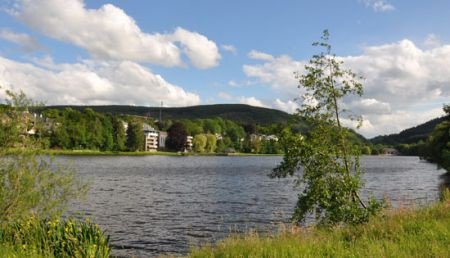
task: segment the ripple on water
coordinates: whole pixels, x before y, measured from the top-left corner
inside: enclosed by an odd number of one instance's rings
[[[261,231],[277,230],[279,223],[288,222],[296,202],[298,190],[293,190],[293,178],[279,179],[271,179],[267,176],[276,165],[281,161],[281,157],[174,157],[156,156],[128,157],[58,157],[60,161],[76,163],[80,176],[92,179],[92,183],[87,202],[74,204],[72,210],[79,210],[91,217],[111,234],[111,242],[116,256],[150,257],[165,253],[185,254],[191,245],[210,243],[227,236],[231,233],[247,231],[256,228]],[[411,202],[425,203],[436,199],[439,192],[439,176],[444,172],[436,170],[435,166],[421,161],[415,157],[364,157],[361,162],[364,172],[363,177],[366,183],[362,192],[363,196],[374,195],[377,199],[387,195],[395,205]]]

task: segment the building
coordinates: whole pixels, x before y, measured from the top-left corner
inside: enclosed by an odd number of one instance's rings
[[[193,147],[193,136],[187,136],[186,139],[185,152],[187,152],[192,151]]]
[[[152,127],[147,124],[144,124],[144,129],[143,127],[145,142],[145,151],[156,151],[158,147],[158,132]]]
[[[165,148],[165,144],[167,136],[168,135],[167,132],[161,131],[159,131],[158,147],[161,149],[164,149]]]
[[[397,150],[393,148],[384,148],[383,150],[383,154],[386,155],[399,155],[399,154],[398,150]]]

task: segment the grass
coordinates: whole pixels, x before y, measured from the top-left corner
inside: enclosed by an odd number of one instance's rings
[[[102,232],[97,225],[88,221],[79,221],[71,219],[65,220],[40,220],[31,216],[29,219],[15,222],[1,224],[0,231],[0,257],[7,257],[73,257],[77,258],[85,257],[100,258],[109,257],[110,252],[109,241],[109,237]]]
[[[234,235],[227,238],[214,245],[193,248],[189,253],[189,257],[271,257],[412,257],[450,257],[450,199],[446,198],[445,200],[429,207],[416,210],[408,209],[403,209],[387,212],[382,216],[375,218],[367,224],[331,229],[286,227],[275,235],[263,236],[256,233],[250,233],[243,235]]]

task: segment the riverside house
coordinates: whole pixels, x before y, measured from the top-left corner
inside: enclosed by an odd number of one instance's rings
[[[158,130],[157,132],[154,128],[147,124],[144,124],[144,129],[143,127],[145,142],[145,151],[156,151],[158,147],[158,136],[159,138]]]

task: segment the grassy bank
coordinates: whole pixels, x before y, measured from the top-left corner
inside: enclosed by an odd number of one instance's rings
[[[373,220],[369,224],[352,227],[345,227],[332,230],[318,229],[301,229],[295,228],[280,230],[279,235],[269,236],[261,236],[257,234],[249,234],[232,236],[212,246],[206,246],[194,249],[190,252],[189,257],[450,257],[450,199],[446,198],[446,201],[416,210],[395,210]]]

